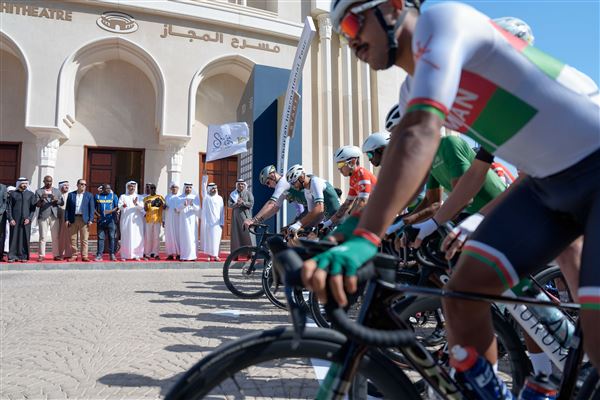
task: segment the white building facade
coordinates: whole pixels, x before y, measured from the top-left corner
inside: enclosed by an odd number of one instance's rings
[[[56,181],[84,178],[94,182],[112,181],[118,193],[123,192],[122,184],[131,178],[156,183],[160,193],[165,193],[170,181],[199,183],[202,155],[206,150],[208,125],[235,121],[241,96],[255,65],[290,69],[305,17],[313,17],[317,31],[303,72],[301,104],[302,162],[306,168],[345,190],[348,183],[335,168],[331,155],[338,146],[348,144],[361,145],[365,137],[383,127],[383,118],[396,101],[404,75],[398,68],[378,73],[357,60],[333,30],[328,15],[329,1],[232,0],[228,1],[192,0],[149,0],[41,1],[0,1],[0,151],[1,179],[9,184],[17,176],[27,176],[37,188],[45,175],[52,175]],[[262,160],[262,165],[253,165],[253,174],[276,160]],[[236,171],[229,171],[230,177],[239,174],[239,160]]]

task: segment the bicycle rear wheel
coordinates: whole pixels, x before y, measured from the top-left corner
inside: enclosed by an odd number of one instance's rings
[[[267,251],[261,248],[250,246],[244,246],[231,253],[227,258],[223,266],[223,276],[224,282],[228,289],[235,295],[241,298],[260,298],[264,293],[262,285],[262,276],[266,265],[270,264],[271,260]]]
[[[223,398],[262,398],[295,399],[315,398],[319,388],[319,381],[323,379],[331,362],[342,362],[344,355],[341,350],[346,338],[341,334],[334,331],[308,327],[299,341],[296,337],[292,328],[277,328],[268,331],[255,333],[221,346],[191,368],[167,394],[166,400],[188,400],[204,398],[214,399]],[[367,399],[367,378],[386,398],[403,399],[421,399],[405,374],[378,350],[371,350],[362,358],[349,398],[354,399]]]

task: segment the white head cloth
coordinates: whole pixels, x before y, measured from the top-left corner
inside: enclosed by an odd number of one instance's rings
[[[137,191],[138,186],[137,182],[133,181],[128,181],[126,184],[125,190],[125,194],[128,195],[137,195],[138,193],[138,189]],[[128,185],[132,184],[135,186],[134,193],[132,194],[129,193]]]

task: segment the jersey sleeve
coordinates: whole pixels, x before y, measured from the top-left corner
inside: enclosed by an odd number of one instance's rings
[[[440,153],[444,160],[444,164],[446,167],[451,178],[453,179],[461,177],[471,166],[471,161],[474,157],[474,153],[473,151],[464,140],[456,136],[447,136],[440,145]]]
[[[457,95],[463,67],[475,52],[484,32],[478,32],[481,21],[472,21],[478,20],[482,17],[467,6],[456,3],[442,3],[434,5],[420,16],[413,38],[412,45],[415,68],[414,77],[411,83],[412,87],[405,113],[416,111],[428,111],[438,115],[443,121],[447,117]]]
[[[355,189],[357,193],[356,196],[362,199],[368,199],[372,190],[372,189],[376,182],[374,176],[364,169],[360,169],[358,177],[358,181]]]
[[[271,197],[270,200],[274,201],[281,207],[285,198],[286,191],[288,190],[290,186],[288,182],[284,180],[283,176],[277,184]]]
[[[324,193],[326,185],[325,186],[325,181],[314,176],[311,180],[310,188],[313,200],[313,206],[320,202],[324,204]]]

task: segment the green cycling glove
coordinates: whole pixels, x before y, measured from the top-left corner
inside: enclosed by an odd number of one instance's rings
[[[317,263],[318,268],[328,271],[332,275],[338,275],[343,273],[346,276],[354,276],[359,268],[377,253],[378,247],[373,243],[365,238],[353,235],[350,239],[339,245],[313,258]]]

